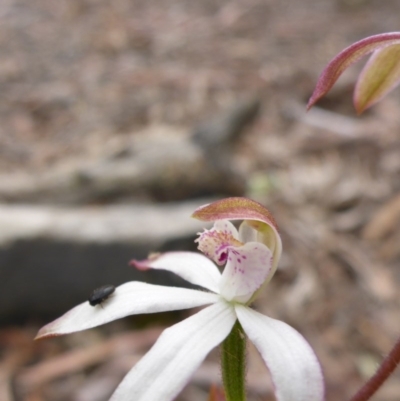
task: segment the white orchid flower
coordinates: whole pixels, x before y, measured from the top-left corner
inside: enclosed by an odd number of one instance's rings
[[[245,333],[257,348],[270,371],[276,395],[277,401],[322,401],[324,397],[324,388],[321,368],[313,351],[304,338],[295,330],[283,322],[264,316],[249,307],[262,286],[270,280],[276,269],[281,253],[281,240],[272,216],[261,204],[244,198],[228,198],[199,208],[192,216],[205,221],[215,221],[214,227],[201,233],[198,239],[199,249],[207,255],[190,252],[171,252],[155,256],[147,260],[133,263],[138,269],[159,269],[171,271],[189,282],[205,289],[205,291],[154,285],[138,282],[130,282],[119,286],[102,307],[93,307],[86,302],[74,308],[58,319],[42,328],[36,338],[52,337],[91,328],[128,315],[185,309],[206,305],[210,305],[194,315],[165,330],[151,349],[133,368],[125,377],[112,396],[110,401],[171,401],[176,397],[211,350],[225,340],[238,320]],[[243,220],[238,231],[229,220]],[[210,259],[225,267],[222,274]]]

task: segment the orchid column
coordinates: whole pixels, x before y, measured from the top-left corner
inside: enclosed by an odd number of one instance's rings
[[[199,248],[205,255],[191,252],[171,252],[159,255],[143,261],[133,261],[132,265],[140,269],[161,269],[171,271],[191,283],[202,287],[205,291],[166,287],[137,282],[126,283],[118,288],[102,307],[91,307],[87,302],[77,306],[55,321],[42,328],[36,338],[55,336],[91,328],[128,315],[183,309],[205,305],[210,305],[191,317],[165,330],[153,347],[128,373],[111,398],[112,401],[171,401],[177,396],[211,349],[224,342],[224,348],[232,357],[230,361],[225,359],[222,365],[226,396],[228,401],[245,401],[244,380],[244,334],[254,343],[270,371],[276,395],[277,401],[324,401],[324,390],[322,372],[314,352],[302,336],[287,324],[260,314],[249,306],[263,287],[270,281],[277,267],[281,252],[281,240],[274,221],[268,210],[258,203],[244,198],[229,198],[201,207],[192,216],[205,221],[214,221],[214,227],[200,234],[197,240]],[[238,230],[229,220],[243,220]],[[217,266],[224,267],[221,275]],[[239,361],[232,367],[233,359]]]

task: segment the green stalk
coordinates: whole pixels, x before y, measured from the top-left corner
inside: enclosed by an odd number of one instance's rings
[[[231,332],[222,344],[221,349],[221,362],[222,376],[226,401],[246,401],[245,386],[245,373],[246,343],[246,337],[240,324],[237,320]]]

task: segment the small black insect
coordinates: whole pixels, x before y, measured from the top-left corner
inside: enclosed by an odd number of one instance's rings
[[[116,287],[112,285],[104,285],[94,290],[88,299],[89,303],[91,306],[95,306],[101,304],[115,291]]]

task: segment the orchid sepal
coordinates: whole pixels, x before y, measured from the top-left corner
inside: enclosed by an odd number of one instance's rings
[[[316,86],[306,108],[309,109],[321,98],[329,91],[340,76],[349,66],[358,61],[364,56],[373,53],[372,57],[360,75],[357,82],[353,98],[354,106],[359,114],[378,101],[385,95],[396,87],[400,81],[399,63],[400,63],[397,46],[400,45],[400,32],[391,32],[371,36],[356,42],[346,48],[333,58],[325,68],[318,79]]]
[[[237,304],[235,310],[239,321],[248,337],[260,353],[270,371],[275,390],[276,401],[323,401],[325,397],[323,374],[321,367],[311,347],[300,333],[285,323],[271,318],[242,305]]]
[[[125,377],[109,401],[172,401],[182,389],[189,380],[191,376],[212,349],[218,345],[227,337],[235,323],[236,317],[233,307],[223,302],[218,302],[206,308],[186,319],[166,329],[151,349],[133,368]]]
[[[220,298],[217,294],[203,292],[198,290],[155,285],[139,282],[128,282],[116,288],[115,293],[106,300],[104,304],[93,307],[87,301],[75,307],[57,319],[41,328],[36,337],[38,339],[59,336],[84,330],[99,326],[109,322],[115,320],[131,315],[187,309],[214,303]]]
[[[353,102],[358,113],[359,114],[379,101],[399,84],[400,80],[400,44],[393,45],[374,51],[367,63],[360,74],[354,90]]]

